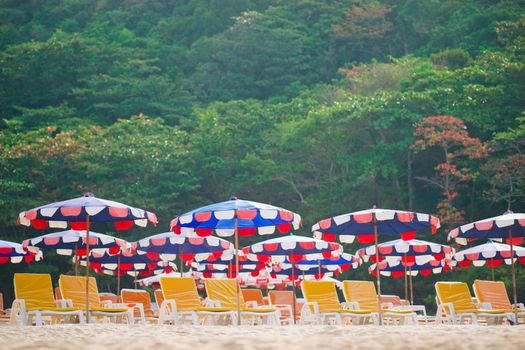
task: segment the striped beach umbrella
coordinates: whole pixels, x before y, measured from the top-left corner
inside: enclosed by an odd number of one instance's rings
[[[513,254],[511,252],[511,246],[507,244],[498,243],[490,240],[486,243],[456,252],[453,257],[453,264],[465,268],[471,266],[479,267],[486,266],[491,269],[492,280],[495,280],[495,275],[494,268],[504,264],[511,265],[513,258],[521,264],[525,264],[525,248],[519,246],[515,246],[512,248]]]
[[[379,261],[378,242],[378,236],[387,235],[399,235],[402,240],[410,240],[415,238],[417,232],[428,229],[435,233],[440,226],[439,219],[432,215],[414,212],[386,209],[375,208],[340,215],[322,220],[312,226],[312,231],[315,237],[330,241],[335,241],[337,237],[342,243],[352,243],[356,237],[359,243],[366,244],[373,243],[376,247],[376,261]],[[377,274],[376,282],[379,295],[381,294],[380,274]],[[379,310],[381,310],[379,303],[378,305]],[[381,315],[378,319],[382,320]]]
[[[154,259],[158,258],[162,260],[172,261],[179,257],[179,272],[183,274],[183,262],[198,261],[208,259],[211,257],[219,258],[226,253],[232,254],[233,250],[233,245],[227,240],[212,236],[201,237],[194,232],[188,232],[175,235],[171,232],[167,232],[146,237],[131,244],[134,250],[146,252],[148,256]]]
[[[38,261],[42,259],[42,252],[38,249],[34,249],[28,250],[24,248],[21,244],[4,240],[0,240],[0,264],[15,263],[19,263],[23,261],[29,263],[34,261]]]
[[[48,249],[56,250],[57,254],[62,255],[75,255],[75,274],[78,275],[79,257],[86,256],[87,240],[87,232],[84,230],[66,230],[52,233],[24,240],[22,244],[25,248],[30,247],[36,247],[43,250]],[[90,249],[99,252],[106,252],[109,254],[118,254],[121,250],[125,250],[129,249],[130,245],[127,241],[108,235],[91,231],[89,234],[89,243]]]
[[[238,240],[239,236],[243,237],[257,235],[269,235],[277,232],[283,234],[299,229],[301,222],[301,217],[297,214],[285,209],[271,205],[245,200],[241,200],[233,196],[230,200],[205,206],[183,214],[173,219],[169,225],[175,234],[194,233],[203,237],[209,236],[214,234],[220,237],[234,237],[234,243],[237,258],[238,257],[239,244]],[[238,282],[237,287],[237,309],[238,323],[240,326],[240,288]],[[238,259],[236,258],[236,270],[239,270]]]
[[[100,223],[113,223],[116,230],[127,230],[136,225],[143,227],[147,226],[148,221],[155,225],[157,224],[157,217],[153,213],[117,202],[99,198],[90,193],[86,193],[81,197],[49,204],[21,212],[18,217],[19,224],[27,226],[32,226],[37,229],[56,228],[66,229],[69,225],[71,230],[86,230],[86,313],[89,323],[89,283],[90,233],[91,223],[95,222]]]

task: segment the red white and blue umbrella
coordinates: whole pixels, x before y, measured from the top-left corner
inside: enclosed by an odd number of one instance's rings
[[[504,263],[508,265],[512,264],[512,254],[510,245],[489,241],[489,242],[466,249],[456,252],[453,257],[453,264],[465,268],[472,265],[476,267],[487,266],[491,268],[492,278],[495,281],[494,268]],[[517,260],[520,264],[525,264],[525,248],[518,246],[514,246],[513,249],[514,260]]]
[[[165,260],[175,260],[178,255],[181,263],[179,272],[183,274],[183,262],[196,261],[201,261],[207,259],[211,256],[219,258],[224,254],[228,252],[232,254],[233,250],[233,246],[229,241],[216,237],[211,236],[201,237],[194,233],[189,233],[174,235],[173,232],[168,232],[150,236],[133,243],[133,249],[145,252],[153,259],[158,258]]]
[[[78,257],[82,256],[86,256],[86,251],[87,231],[68,230],[66,231],[56,232],[28,239],[24,240],[22,244],[24,248],[35,247],[42,249],[52,249],[56,250],[57,254],[64,255],[75,255],[75,274],[78,275],[78,265],[79,261]],[[103,252],[107,251],[110,254],[118,254],[123,250],[129,249],[130,245],[127,241],[112,236],[90,231],[90,249]]]
[[[374,243],[376,247],[376,261],[379,261],[378,242],[378,236],[387,235],[398,235],[404,240],[410,240],[415,238],[417,232],[427,229],[431,229],[434,234],[440,226],[439,219],[432,215],[414,212],[375,208],[336,216],[331,218],[324,219],[313,225],[312,230],[315,237],[334,242],[337,237],[342,243],[352,243],[356,236],[359,243],[365,244]],[[381,294],[380,274],[377,274],[376,280],[378,293]],[[380,323],[382,319],[380,314]],[[380,304],[378,307],[381,310]]]
[[[72,230],[86,230],[86,262],[87,266],[86,271],[86,313],[89,321],[89,282],[89,272],[90,226],[92,222],[107,223],[107,222],[114,223],[115,230],[127,230],[133,227],[134,224],[143,227],[147,226],[148,221],[155,225],[157,224],[157,217],[153,213],[117,202],[98,198],[88,192],[84,196],[64,201],[49,204],[21,212],[18,217],[18,221],[21,225],[32,226],[37,229],[54,228],[59,228],[66,229],[69,223]]]
[[[269,235],[277,232],[284,234],[299,229],[301,222],[301,217],[297,214],[285,209],[271,205],[245,200],[241,200],[233,197],[230,200],[202,207],[186,213],[175,218],[170,222],[170,227],[175,234],[197,233],[195,234],[205,237],[214,234],[220,237],[229,237],[234,236],[236,254],[239,248],[238,237],[251,236],[256,234],[263,235]],[[240,325],[240,291],[238,283],[237,292],[237,311],[238,321]],[[238,258],[236,258],[236,270],[239,270],[238,263]]]
[[[205,278],[211,278],[211,276],[217,276],[221,274],[230,278],[236,277],[235,256],[235,252],[227,250],[221,256],[213,255],[209,255],[206,259],[196,262],[190,262],[189,265],[196,271],[203,273]],[[267,267],[266,263],[250,260],[239,250],[239,273],[252,273],[254,277],[258,276],[259,272]]]
[[[525,237],[525,214],[521,213],[516,213],[508,212],[499,216],[481,220],[457,227],[449,232],[448,239],[454,239],[458,244],[465,245],[470,241],[481,239],[504,240],[510,245],[510,255],[514,256],[514,245],[522,244]],[[517,296],[515,272],[514,259],[511,259],[511,265],[513,292],[513,298],[514,304],[517,304]]]
[[[260,242],[247,247],[243,248],[243,253],[251,260],[269,263],[279,263],[284,262],[287,258],[291,263],[292,281],[295,281],[295,262],[303,260],[315,260],[328,259],[334,257],[338,257],[342,252],[342,248],[339,244],[302,236],[288,235],[290,236],[281,237]],[[293,294],[295,299],[295,282],[293,286],[294,293]]]
[[[432,259],[441,260],[446,258],[450,259],[455,250],[449,246],[426,241],[413,239],[407,241],[400,239],[379,243],[378,245],[379,261],[381,261],[385,258],[390,258],[394,261],[402,257],[406,257],[405,261],[410,264],[414,262],[420,264]],[[375,263],[376,245],[371,245],[364,248],[359,249],[356,254],[360,256],[366,262],[370,259]]]
[[[325,265],[306,265],[294,264],[281,263],[272,265],[271,276],[277,278],[284,276],[290,276],[294,281],[297,280],[302,276],[303,278],[306,276],[312,276],[316,279],[322,279],[325,275],[329,276],[333,276],[334,270],[329,268]]]
[[[23,261],[28,263],[42,259],[42,252],[38,249],[26,250],[21,244],[4,240],[0,240],[0,264],[13,263],[19,263]]]

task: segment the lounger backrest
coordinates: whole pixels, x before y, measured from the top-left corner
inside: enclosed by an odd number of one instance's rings
[[[117,295],[113,293],[105,292],[101,293],[99,293],[99,298],[100,302],[107,301],[111,301],[111,303],[119,303],[119,299]]]
[[[51,308],[56,307],[53,293],[53,289],[50,274],[45,274],[17,273],[14,276],[14,283],[15,299],[24,299],[27,310],[37,310],[43,308]]]
[[[164,300],[164,298],[163,293],[161,289],[157,289],[154,291],[154,295],[156,303],[158,308],[160,308]]]
[[[249,302],[252,301],[256,302],[258,306],[260,306],[264,305],[263,295],[261,290],[257,289],[241,289],[243,297],[245,302]]]
[[[293,306],[293,291],[290,291],[286,290],[284,291],[270,291],[268,292],[269,300],[271,305],[288,305]],[[296,311],[298,312],[300,309],[300,305],[299,305],[296,300]]]
[[[59,285],[61,293],[64,299],[68,299],[72,301],[74,307],[85,308],[86,304],[86,277],[82,276],[77,276],[61,275],[59,278]],[[101,307],[96,279],[93,277],[89,277],[89,306],[95,308]]]
[[[466,283],[460,282],[436,282],[435,287],[438,298],[440,303],[451,303],[454,307],[455,312],[467,312],[476,310],[476,306],[472,300],[470,292]]]
[[[507,310],[512,308],[504,283],[500,281],[475,280],[473,286],[474,293],[479,302],[486,303],[490,303],[493,309]]]
[[[236,308],[237,304],[237,283],[238,283],[236,279],[205,279],[205,286],[208,298],[211,300],[218,301],[220,302],[221,307]],[[243,306],[245,305],[244,299],[242,293],[240,293],[240,305]]]
[[[353,281],[347,280],[343,282],[343,289],[346,301],[349,302],[358,302],[360,310],[369,311],[373,311],[378,310],[378,299],[377,294],[374,283],[370,281]]]
[[[121,296],[122,302],[128,304],[138,303],[142,304],[145,316],[150,317],[154,315],[154,310],[153,312],[152,305],[150,295],[146,290],[130,289],[121,289]],[[138,314],[139,310],[134,311]]]
[[[192,310],[193,311],[202,306],[199,297],[194,279],[187,277],[178,278],[166,277],[160,277],[160,284],[164,300],[174,300],[176,304],[177,310],[184,311]]]
[[[342,310],[341,304],[340,304],[335,287],[335,283],[330,281],[302,281],[302,287],[303,295],[307,303],[308,302],[316,302],[318,306],[320,312],[338,312]]]
[[[390,303],[395,306],[404,306],[408,305],[408,302],[405,300],[396,295],[381,295],[380,298],[380,302],[383,303]]]

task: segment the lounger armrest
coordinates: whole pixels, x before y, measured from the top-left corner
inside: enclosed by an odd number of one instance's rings
[[[272,304],[271,307],[273,307],[278,310],[281,311],[282,310],[287,310],[287,311],[291,318],[293,314],[292,305],[286,304]],[[282,313],[280,311],[281,316],[282,316]]]
[[[515,304],[512,304],[512,307],[515,309],[521,310],[525,309],[525,307],[523,303],[519,303]]]
[[[27,325],[29,324],[29,320],[26,307],[25,300],[23,299],[15,299],[12,304],[10,317],[10,321],[11,323],[15,323],[19,322],[23,325]]]
[[[112,301],[110,300],[103,300],[105,301],[101,301],[101,305],[104,307],[112,307],[113,305]]]
[[[492,310],[492,304],[489,302],[480,302],[476,303],[477,308],[480,309],[488,310]]]
[[[437,308],[436,315],[437,319],[436,317],[437,323],[438,323],[442,321],[442,315],[443,313],[449,316],[453,324],[456,324],[456,315],[453,303],[440,303]],[[447,309],[448,307],[448,312],[446,311]]]
[[[256,308],[259,307],[259,306],[256,301],[249,301],[245,302],[246,307],[252,308]]]
[[[381,309],[391,309],[395,308],[394,304],[391,302],[385,302],[380,304],[381,305]]]
[[[359,310],[359,303],[357,302],[342,302],[341,305],[344,310]]]

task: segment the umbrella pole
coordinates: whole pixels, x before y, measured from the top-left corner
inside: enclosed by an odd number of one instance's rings
[[[138,273],[139,272],[135,271],[134,278],[134,289],[137,289],[137,277]]]
[[[293,317],[292,315],[293,324],[295,324],[296,310],[296,292],[295,277],[295,273],[294,268],[295,270],[294,256],[294,252],[292,249],[291,253],[292,273],[292,283],[293,299],[293,303],[292,307]]]
[[[75,243],[75,276],[78,276],[79,264],[78,247],[78,243]]]
[[[492,281],[495,281],[495,270],[494,266],[493,259],[490,259],[491,263],[491,271]]]
[[[511,252],[511,263],[512,279],[513,295],[513,299],[514,303],[513,307],[515,315],[516,325],[518,320],[517,309],[517,300],[516,281],[515,272],[514,255],[514,251],[512,235],[512,225],[509,229],[510,248]]]
[[[374,234],[375,248],[376,263],[378,267],[377,273],[376,276],[376,280],[378,293],[377,297],[378,305],[378,319],[379,325],[382,325],[381,304],[380,298],[381,296],[380,271],[379,273],[379,262],[378,241],[378,232],[377,221],[375,213],[373,213]]]
[[[120,302],[120,271],[121,273],[120,264],[120,252],[119,255],[117,257],[117,302]]]
[[[86,301],[85,305],[86,319],[87,323],[90,323],[89,306],[89,285],[90,263],[90,238],[89,234],[90,226],[90,215],[86,213],[86,294]]]
[[[228,278],[232,278],[232,262],[230,259],[229,266],[228,275],[227,273],[228,277]]]
[[[412,276],[412,270],[410,266],[409,267],[409,275],[410,293],[410,304],[413,305],[414,303],[413,291]]]
[[[322,261],[318,260],[318,276],[320,277],[318,277],[320,280],[321,276],[321,262]]]
[[[408,277],[407,269],[406,254],[406,252],[403,257],[404,261],[404,286],[405,296],[405,300],[409,301],[408,294],[408,285],[407,281]]]
[[[183,275],[183,268],[182,251],[182,244],[179,249],[180,270],[180,276],[182,279]]]
[[[237,214],[235,211],[234,224],[234,228],[235,250],[235,261],[236,273],[236,277],[237,307],[237,325],[240,326],[241,324],[240,301],[240,279],[238,271],[239,271],[239,254],[238,247],[239,249],[238,236],[238,223]]]

